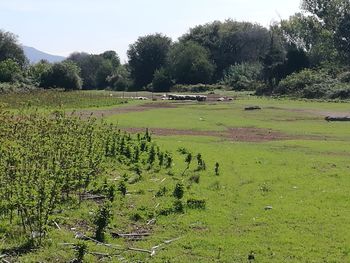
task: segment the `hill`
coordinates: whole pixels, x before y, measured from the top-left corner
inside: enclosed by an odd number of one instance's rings
[[[24,46],[23,45],[23,49],[26,56],[30,62],[31,63],[36,63],[40,61],[41,60],[46,60],[50,62],[50,63],[59,62],[65,59],[65,57],[61,56],[54,55],[46,53],[42,51],[36,49],[32,47]]]

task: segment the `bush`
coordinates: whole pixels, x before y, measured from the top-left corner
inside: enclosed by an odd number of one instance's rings
[[[41,81],[40,86],[46,88],[63,88],[66,90],[78,90],[82,88],[82,81],[79,75],[80,71],[78,67],[72,62],[68,61],[65,61],[60,63],[55,63],[48,71],[43,74]]]
[[[8,59],[0,62],[0,82],[8,82],[12,83],[17,81],[21,81],[23,79],[22,72],[22,71],[18,63],[11,59]]]
[[[171,77],[169,73],[165,68],[161,68],[161,69],[155,71],[154,76],[152,83],[152,90],[155,92],[169,92],[171,87],[173,86],[173,82]]]
[[[190,92],[195,93],[212,91],[220,89],[225,90],[229,89],[230,88],[224,85],[218,84],[209,85],[207,84],[185,85],[177,84],[172,87],[171,86],[171,91],[174,92]]]
[[[104,236],[105,230],[109,223],[111,219],[112,214],[111,211],[111,204],[108,202],[107,202],[102,206],[101,206],[99,210],[94,219],[94,223],[96,227],[95,233],[95,237],[97,241],[102,242],[104,242]]]
[[[323,97],[326,93],[326,89],[329,89],[329,85],[333,84],[337,80],[335,80],[330,76],[322,70],[317,70],[307,69],[298,73],[294,73],[290,75],[281,81],[278,86],[274,91],[275,94],[282,95],[291,95],[299,97],[316,98]]]
[[[192,209],[205,209],[206,205],[206,201],[201,199],[197,199],[191,198],[193,199],[188,199],[187,202],[187,206]]]
[[[180,200],[180,198],[181,200],[184,194],[184,188],[183,184],[179,183],[177,184],[176,184],[173,194],[174,197]]]
[[[259,63],[241,63],[243,64],[238,64],[230,66],[224,73],[224,76],[221,82],[225,85],[230,87],[234,90],[256,90],[259,85],[261,78],[262,65]]]

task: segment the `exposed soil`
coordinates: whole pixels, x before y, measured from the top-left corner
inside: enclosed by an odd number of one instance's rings
[[[253,128],[230,128],[225,131],[210,131],[188,130],[173,129],[161,128],[149,128],[149,130],[152,134],[162,136],[204,136],[217,137],[234,141],[251,142],[262,142],[283,140],[304,139],[320,139],[319,137],[305,136],[294,136],[271,130],[267,129]],[[145,128],[126,128],[122,130],[132,133],[141,133],[145,131]]]
[[[321,110],[309,109],[293,109],[274,107],[266,107],[266,109],[282,110],[286,111],[302,113],[310,114],[323,117],[331,116],[332,117],[339,117],[350,116],[350,110],[346,112],[332,111]]]
[[[141,105],[137,105],[122,107],[118,107],[106,109],[84,110],[75,111],[74,114],[75,115],[81,116],[82,118],[86,118],[90,116],[96,117],[97,118],[106,117],[114,115],[127,113],[132,112],[141,112],[150,110],[154,109],[165,108],[174,108],[178,107],[175,104],[166,102],[159,102],[157,103],[146,103]]]

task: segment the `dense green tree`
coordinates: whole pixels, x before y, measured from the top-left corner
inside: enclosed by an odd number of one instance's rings
[[[261,77],[262,65],[257,62],[251,63],[247,62],[230,66],[227,70],[225,70],[224,76],[222,82],[225,85],[230,87],[235,90],[255,90],[257,85],[259,85],[259,81],[261,80],[262,76]]]
[[[285,51],[280,39],[274,28],[271,28],[270,42],[270,47],[267,53],[263,56],[261,60],[263,67],[262,71],[263,77],[268,86],[267,92],[270,93],[272,92],[273,88],[278,82],[281,78],[281,70],[283,66],[285,59]]]
[[[153,91],[156,92],[166,92],[170,91],[171,86],[174,84],[172,80],[171,74],[170,74],[168,69],[164,68],[160,68],[159,70],[156,70],[155,74],[154,72],[154,77],[152,83]]]
[[[47,61],[45,60],[43,60],[35,64],[29,66],[28,71],[28,75],[29,77],[35,85],[39,86],[42,80],[42,77],[51,69],[52,65]]]
[[[25,56],[23,50],[19,44],[17,38],[14,34],[0,30],[0,61],[5,61],[3,60],[11,59],[17,63],[22,67],[27,63],[26,57]]]
[[[216,69],[215,78],[218,79],[222,77],[223,71],[232,65],[244,62],[257,62],[267,51],[269,47],[269,34],[267,29],[259,25],[246,22],[239,22],[231,20],[227,20],[224,22],[214,21],[214,22],[192,28],[187,34],[183,35],[180,39],[180,42],[193,41],[199,44],[209,50],[210,58],[216,65]]]
[[[297,13],[289,18],[288,20],[282,20],[277,30],[278,30],[280,34],[289,45],[297,46],[297,48],[305,51],[310,60],[311,65],[316,66],[320,65],[326,61],[337,61],[339,57],[338,52],[335,46],[334,41],[333,32],[325,28],[322,23],[317,17],[313,16],[306,16],[300,13]]]
[[[104,61],[103,58],[97,55],[92,55],[85,53],[72,53],[68,58],[69,61],[72,61],[78,65],[80,69],[81,78],[83,79],[83,89],[98,89],[98,84],[96,75],[98,70]]]
[[[7,59],[0,62],[0,82],[15,82],[21,80],[23,76],[22,77],[22,72],[21,68],[17,62],[12,59]]]
[[[133,79],[135,88],[140,89],[146,86],[152,82],[155,71],[161,68],[166,62],[167,56],[172,42],[170,38],[161,34],[154,34],[138,38],[138,39],[134,44],[130,45],[127,52],[128,58],[128,62],[132,79]]]
[[[335,34],[335,44],[340,53],[345,55],[346,59],[349,60],[350,58],[350,12],[349,14],[345,15],[340,22]],[[348,60],[346,64],[350,64]]]
[[[106,51],[99,55],[101,56],[105,59],[110,61],[111,62],[113,67],[116,68],[120,66],[121,65],[119,56],[117,54],[115,51],[109,50],[111,51]]]
[[[115,90],[120,91],[125,91],[129,89],[132,85],[132,81],[131,81],[129,69],[128,69],[127,65],[121,65],[114,71],[113,75],[109,76],[107,79],[108,82],[110,87]]]
[[[80,73],[83,80],[83,89],[106,89],[109,85],[108,79],[113,76],[116,70],[120,65],[120,61],[118,55],[113,51],[107,51],[99,55],[96,55],[84,53],[74,53],[69,56],[68,60],[76,63],[79,67],[81,71]]]
[[[325,28],[334,32],[345,15],[349,13],[350,9],[350,4],[349,0],[302,0],[302,9],[303,9],[309,12],[313,15],[318,18],[318,20],[322,22],[322,24]]]
[[[56,63],[44,74],[43,74],[40,86],[46,88],[62,88],[66,90],[77,90],[81,89],[82,85],[82,81],[79,75],[80,68],[77,65],[70,61],[65,61],[60,63]]]
[[[98,68],[96,72],[96,78],[97,88],[100,89],[104,89],[108,87],[109,86],[109,82],[108,80],[110,76],[112,76],[115,70],[115,69],[111,61],[109,60],[104,60]]]
[[[176,43],[169,53],[169,60],[171,73],[175,80],[179,84],[189,84],[208,83],[211,81],[215,68],[209,59],[209,54],[207,50],[203,47],[196,43],[191,41],[180,43]]]

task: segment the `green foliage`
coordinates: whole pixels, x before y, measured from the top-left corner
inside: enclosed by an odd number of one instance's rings
[[[104,242],[105,238],[105,234],[106,228],[110,222],[112,215],[111,208],[111,204],[108,202],[106,202],[100,207],[96,215],[95,214],[94,223],[96,227],[95,234],[95,236],[96,240],[100,242]]]
[[[51,70],[52,64],[51,64],[46,61],[41,61],[37,63],[29,66],[28,72],[28,76],[32,79],[33,83],[37,86],[40,86],[40,84],[43,80],[43,77]]]
[[[190,84],[207,83],[211,82],[214,73],[215,67],[209,59],[209,54],[205,48],[194,42],[189,41],[184,43],[178,43],[173,46],[169,53],[169,57],[170,69],[172,75],[176,83],[181,84]]]
[[[195,170],[199,171],[206,170],[206,164],[202,157],[202,156],[199,152],[196,157],[197,161],[197,169]]]
[[[262,78],[261,73],[262,69],[262,65],[259,63],[241,63],[243,64],[238,64],[230,66],[225,72],[222,82],[225,85],[230,87],[235,90],[255,90],[259,82]]]
[[[177,84],[173,86],[172,85],[171,91],[174,92],[185,92],[196,93],[200,93],[217,90],[227,90],[230,88],[225,85],[219,84],[199,84],[189,85]]]
[[[320,98],[325,96],[326,89],[322,88],[329,84],[330,84],[334,81],[326,72],[322,71],[318,71],[307,69],[297,73],[295,73],[289,76],[285,79],[280,82],[278,87],[273,91],[277,94],[287,94],[295,96],[303,97],[304,95],[310,98]]]
[[[223,21],[225,22],[216,21],[204,25],[200,25],[190,29],[189,33],[185,34],[180,38],[180,42],[194,41],[209,51],[210,60],[213,61],[216,67],[214,79],[218,80],[222,78],[223,71],[232,65],[239,64],[246,62],[256,62],[265,54],[269,47],[269,31],[260,25],[247,22],[241,22],[230,20]]]
[[[120,195],[125,196],[127,192],[127,188],[125,183],[122,181],[121,181],[118,186],[118,191],[122,194]]]
[[[159,68],[161,69],[156,70],[154,74],[154,77],[152,83],[152,87],[154,92],[169,92],[171,87],[173,86],[173,82],[171,76],[168,71],[168,70],[164,68]]]
[[[126,81],[125,77],[126,77],[124,69],[119,69],[120,65],[120,60],[116,52],[112,51],[107,51],[99,55],[95,55],[84,53],[73,53],[68,57],[68,61],[74,62],[80,69],[80,75],[83,81],[83,89],[104,89],[110,86],[114,87],[115,86],[119,87],[125,85]]]
[[[76,245],[75,244],[76,256],[76,260],[74,262],[80,263],[84,262],[84,257],[87,253],[88,251],[88,247],[86,243],[81,242]]]
[[[77,65],[69,61],[65,61],[60,63],[56,63],[47,71],[42,75],[40,86],[46,88],[62,88],[66,90],[78,90],[82,88],[82,81],[79,75],[80,71]]]
[[[184,212],[184,208],[183,204],[181,200],[175,200],[173,203],[173,211],[176,213],[182,213]]]
[[[344,55],[346,59],[346,63],[349,64],[348,60],[350,59],[350,13],[347,13],[341,20],[335,34],[335,44],[340,53]]]
[[[1,30],[0,31],[0,62],[3,61],[10,59],[17,63],[21,68],[24,67],[27,62],[23,50],[18,42],[17,37],[13,34],[12,33]]]
[[[128,67],[124,65],[121,65],[117,68],[116,68],[114,72],[111,76],[107,77],[107,83],[108,81],[110,87],[112,90],[121,91],[125,91],[129,89],[132,86],[132,82],[130,77],[130,73]]]
[[[219,166],[220,166],[218,162],[216,162],[215,165],[215,170],[214,168],[215,174],[217,177],[219,174]]]
[[[146,86],[151,83],[154,77],[155,72],[159,69],[166,64],[166,59],[172,42],[170,38],[161,34],[155,34],[153,35],[148,35],[143,37],[139,37],[137,41],[133,44],[129,46],[127,53],[128,57],[128,65],[130,69],[130,73],[133,80],[135,89],[140,89]]]
[[[203,199],[198,199],[192,198],[187,200],[187,207],[188,207],[192,209],[205,209],[206,205],[206,201]]]
[[[22,75],[23,74],[19,64],[12,59],[5,59],[7,60],[0,61],[0,82],[9,82],[13,83],[14,82],[19,81],[23,78]]]

